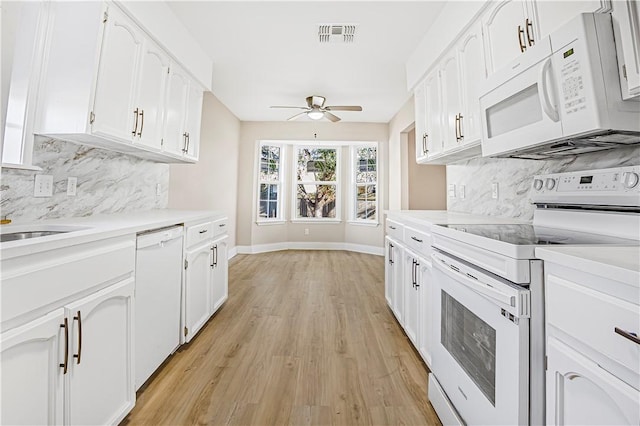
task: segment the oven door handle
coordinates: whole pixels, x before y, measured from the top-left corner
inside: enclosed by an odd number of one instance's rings
[[[446,275],[458,282],[464,285],[473,291],[512,307],[515,307],[515,297],[504,293],[476,279],[472,278],[461,272],[455,270],[447,263],[445,259],[434,253],[432,257],[434,260],[433,264],[438,268]]]

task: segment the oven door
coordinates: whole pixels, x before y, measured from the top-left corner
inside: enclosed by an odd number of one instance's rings
[[[433,253],[434,290],[435,347],[433,357],[433,372],[462,419],[468,424],[498,424],[523,425],[529,422],[528,404],[529,396],[529,290],[477,269],[465,262],[441,253]]]
[[[499,74],[489,82],[489,89],[480,99],[481,114],[483,126],[482,152],[484,156],[500,155],[516,151],[562,137],[563,131],[558,109],[558,102],[553,75],[551,42],[546,38],[538,43],[512,64],[510,68]]]

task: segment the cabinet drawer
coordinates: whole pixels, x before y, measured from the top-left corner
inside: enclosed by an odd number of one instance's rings
[[[215,221],[212,223],[213,233],[214,236],[220,235],[224,234],[228,232],[228,218],[224,217],[226,218],[219,219]]]
[[[394,239],[402,241],[404,233],[404,225],[398,222],[394,221],[390,219],[386,219],[386,234]]]
[[[8,259],[2,263],[2,282],[1,319],[3,331],[32,319],[33,315],[42,315],[49,309],[60,305],[105,285],[133,274],[135,263],[135,235],[71,246],[51,251]]]
[[[615,332],[616,328],[631,333],[640,334],[640,307],[636,304],[610,296],[561,278],[552,274],[547,274],[546,289],[547,323],[561,330],[575,340],[589,347],[633,371],[637,371],[640,360],[640,345]]]
[[[213,229],[213,222],[207,222],[197,225],[191,226],[187,228],[186,247],[189,248],[202,242],[208,240],[212,238],[214,234]]]
[[[421,255],[428,259],[430,258],[431,250],[431,234],[426,232],[417,230],[409,227],[405,227],[404,234],[404,241],[406,246],[417,252],[417,254]]]

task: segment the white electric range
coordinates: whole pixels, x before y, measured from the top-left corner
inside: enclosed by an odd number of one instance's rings
[[[443,423],[478,424],[544,424],[545,377],[544,372],[544,285],[543,262],[535,257],[535,248],[548,245],[637,246],[640,240],[640,166],[536,176],[533,181],[531,198],[536,207],[532,224],[440,225],[432,227],[433,243],[435,345],[429,385],[429,397]]]

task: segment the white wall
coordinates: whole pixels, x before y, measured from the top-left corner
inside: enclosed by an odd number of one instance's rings
[[[411,97],[396,114],[389,123],[389,157],[388,161],[389,177],[389,209],[394,210],[403,209],[402,201],[407,199],[407,190],[408,188],[406,162],[405,156],[403,156],[403,148],[406,152],[407,132],[413,128],[415,120],[414,107],[414,99],[412,95]],[[403,191],[405,195],[403,198]]]
[[[290,122],[242,122],[241,129],[239,156],[241,160],[238,177],[238,246],[252,246],[290,242],[302,243],[351,244],[379,247],[383,246],[384,228],[380,225],[376,227],[347,224],[344,216],[339,224],[305,224],[287,222],[280,225],[257,225],[255,214],[255,189],[254,180],[257,179],[254,172],[257,141],[264,140],[317,141],[378,141],[379,171],[378,181],[379,185],[380,211],[387,208],[387,181],[386,164],[388,156],[388,124],[370,123]],[[290,202],[287,198],[287,211],[285,216],[290,217]],[[309,228],[309,235],[304,235],[304,228]]]
[[[202,209],[223,211],[228,215],[229,221],[230,248],[236,247],[236,211],[238,191],[237,185],[238,177],[238,163],[240,128],[240,121],[211,93],[205,92],[202,115],[200,151],[198,164],[181,164],[171,165],[169,184],[169,207],[183,209]]]

